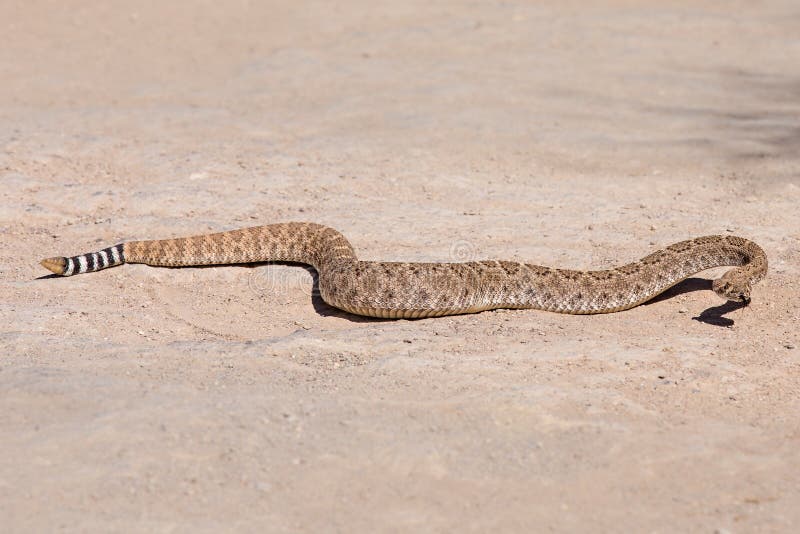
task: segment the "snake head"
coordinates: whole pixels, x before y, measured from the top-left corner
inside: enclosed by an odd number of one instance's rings
[[[712,286],[713,291],[721,297],[729,301],[742,302],[746,305],[750,303],[750,295],[751,287],[749,282],[735,276],[735,271],[730,271],[719,278],[713,281]]]

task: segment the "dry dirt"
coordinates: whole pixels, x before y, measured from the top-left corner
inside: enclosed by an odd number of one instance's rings
[[[4,532],[96,531],[101,532],[454,532],[791,532],[800,526],[800,36],[800,7],[796,1],[385,2],[334,2],[3,2],[0,6],[0,292],[0,518]],[[728,307],[707,288],[719,269],[691,279],[662,299],[627,312],[602,316],[565,316],[536,311],[503,311],[416,321],[367,320],[332,310],[312,296],[312,273],[295,265],[167,270],[132,264],[90,275],[42,279],[41,257],[90,251],[125,240],[170,237],[290,220],[319,221],[345,232],[365,259],[442,261],[479,258],[516,259],[573,268],[605,267],[643,256],[661,245],[702,234],[731,233],[756,240],[768,252],[771,270],[747,309]]]

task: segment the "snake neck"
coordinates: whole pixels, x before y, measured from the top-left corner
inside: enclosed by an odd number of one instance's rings
[[[612,269],[587,271],[548,268],[535,265],[516,265],[496,261],[495,276],[489,276],[487,293],[497,307],[534,308],[564,313],[580,314],[608,313],[629,309],[648,301],[692,275],[714,267],[733,266],[719,279],[725,284],[714,283],[715,290],[720,296],[729,300],[749,302],[749,292],[752,285],[764,278],[767,271],[767,257],[761,247],[749,240],[734,236],[705,236],[676,243],[636,261]],[[725,285],[726,291],[716,291],[717,285]],[[513,271],[509,274],[500,274],[497,270]]]

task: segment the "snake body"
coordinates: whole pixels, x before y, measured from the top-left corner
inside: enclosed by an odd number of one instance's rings
[[[736,236],[707,236],[679,242],[652,253],[638,261],[607,270],[567,270],[509,261],[475,261],[459,263],[415,263],[359,261],[349,240],[333,228],[313,223],[280,223],[184,238],[126,242],[96,252],[70,257],[56,257],[42,260],[41,264],[55,274],[66,276],[99,270],[124,263],[142,263],[154,266],[190,266],[234,264],[273,261],[287,261],[311,265],[318,272],[320,295],[328,304],[354,314],[387,318],[417,318],[469,313],[501,308],[531,308],[561,313],[582,314],[608,313],[629,309],[649,300],[695,273],[718,266],[735,266],[712,283],[713,290],[724,299],[749,303],[751,286],[766,276],[768,262],[764,251],[752,241]]]

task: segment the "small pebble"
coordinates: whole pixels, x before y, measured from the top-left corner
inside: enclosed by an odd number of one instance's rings
[[[688,312],[688,309],[684,308],[680,308],[677,312],[683,314]]]
[[[797,347],[792,343],[787,343],[783,346],[787,349],[794,349]]]

